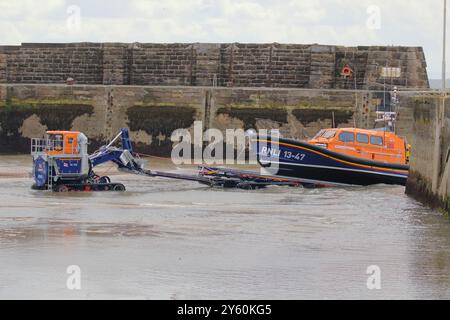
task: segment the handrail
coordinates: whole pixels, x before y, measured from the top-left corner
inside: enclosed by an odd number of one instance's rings
[[[53,139],[31,138],[31,155],[46,154],[55,154],[53,155],[60,154],[78,154],[79,152],[77,147],[72,143],[70,150],[67,150],[67,146],[64,139]]]

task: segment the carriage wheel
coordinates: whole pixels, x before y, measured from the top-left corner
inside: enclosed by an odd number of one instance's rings
[[[113,187],[113,191],[125,191],[125,186],[122,184],[117,184]]]

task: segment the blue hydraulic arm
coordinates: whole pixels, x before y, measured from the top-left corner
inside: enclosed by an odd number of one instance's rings
[[[119,168],[123,169],[127,169],[133,171],[140,171],[142,170],[141,166],[132,155],[132,145],[129,136],[129,132],[127,128],[122,128],[117,136],[107,145],[103,146],[98,150],[89,156],[93,168],[94,167],[109,161],[113,162],[117,164]],[[113,145],[120,137],[122,144],[122,148],[114,147]]]
[[[127,150],[131,153],[133,152],[132,145],[129,136],[129,132],[127,128],[122,128],[121,131],[122,144],[122,148],[125,150]]]
[[[91,161],[92,167],[95,167],[103,163],[110,161],[117,163],[116,161],[120,159],[120,157],[122,154],[123,150],[104,149],[100,148],[97,152],[90,156],[89,158]]]

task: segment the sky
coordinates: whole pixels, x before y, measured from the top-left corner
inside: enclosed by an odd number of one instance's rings
[[[428,64],[428,73],[430,78],[441,78],[442,44],[443,0],[266,0],[39,0],[0,0],[0,45],[28,42],[184,42],[201,42],[228,43],[232,42],[321,44],[355,46],[362,45],[390,45],[423,46]],[[450,75],[450,59],[446,73]]]

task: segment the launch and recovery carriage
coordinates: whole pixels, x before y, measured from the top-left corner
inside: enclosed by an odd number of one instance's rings
[[[197,174],[182,174],[149,170],[144,168],[144,161],[139,158],[138,154],[134,153],[127,128],[122,128],[118,134],[110,142],[91,154],[88,153],[88,139],[83,133],[76,131],[47,131],[45,138],[32,138],[31,143],[31,154],[33,158],[33,173],[34,183],[32,188],[38,190],[50,190],[58,192],[77,191],[125,191],[125,186],[121,183],[112,182],[108,176],[99,176],[94,171],[94,167],[107,162],[115,163],[120,171],[140,175],[194,181],[213,187],[249,189],[257,189],[272,185],[314,187],[315,185],[294,179],[288,179],[272,176],[262,175],[256,172],[201,166]],[[120,140],[120,146],[116,146]]]

